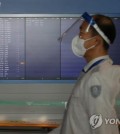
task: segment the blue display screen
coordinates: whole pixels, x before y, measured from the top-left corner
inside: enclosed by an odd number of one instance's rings
[[[24,28],[25,23],[24,18],[0,18],[0,79],[24,79],[25,77],[25,26]]]
[[[60,19],[58,18],[27,18],[26,21],[26,79],[60,79],[60,43],[57,39],[60,35]]]
[[[76,36],[79,32],[79,28],[83,20],[78,21],[69,31],[60,42],[58,38],[79,18],[74,18],[66,17],[68,18],[56,17],[29,17],[14,17],[12,18],[8,17],[0,18],[0,19],[0,79],[3,80],[62,80],[66,79],[67,80],[72,80],[77,79],[82,69],[86,63],[84,58],[79,58],[75,56],[72,52],[71,46],[71,42],[74,36]],[[120,64],[120,37],[119,39],[120,31],[120,18],[113,18],[115,25],[116,25],[117,35],[115,42],[111,46],[109,53],[115,64]]]

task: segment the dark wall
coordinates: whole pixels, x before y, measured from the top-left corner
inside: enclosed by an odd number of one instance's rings
[[[0,13],[16,13],[23,14],[23,13],[27,14],[31,13],[36,14],[34,13],[43,14],[77,14],[82,13],[86,11],[90,13],[100,13],[115,14],[119,14],[120,12],[120,0],[0,0],[1,4],[0,5]]]

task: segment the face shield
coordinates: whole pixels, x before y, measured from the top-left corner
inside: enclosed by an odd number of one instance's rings
[[[91,16],[86,12],[82,14],[80,18],[79,18],[65,31],[58,39],[59,41],[63,41],[61,40],[65,37],[63,36],[67,36],[66,35],[73,27],[76,23],[80,21],[80,19],[84,19],[88,24],[87,28],[86,28],[85,32],[89,32],[90,26],[94,27],[95,29],[99,34],[107,43],[108,44],[110,44],[110,40],[108,38],[104,33],[99,27],[92,16]]]

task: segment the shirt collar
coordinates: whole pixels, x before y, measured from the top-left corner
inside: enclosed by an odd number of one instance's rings
[[[96,58],[91,61],[84,67],[84,71],[87,72],[88,69],[96,62],[103,59],[104,60],[108,60],[106,59],[110,60],[111,64],[112,62],[112,61],[108,55],[104,55],[106,56],[101,56]]]

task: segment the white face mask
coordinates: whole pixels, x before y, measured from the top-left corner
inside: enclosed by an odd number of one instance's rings
[[[79,37],[78,35],[74,37],[72,41],[72,50],[75,55],[79,57],[84,56],[84,55],[86,52],[86,51],[95,47],[95,45],[91,47],[86,49],[84,46],[84,43],[87,41],[93,39],[91,38],[95,38],[93,37],[85,40],[80,38]]]

